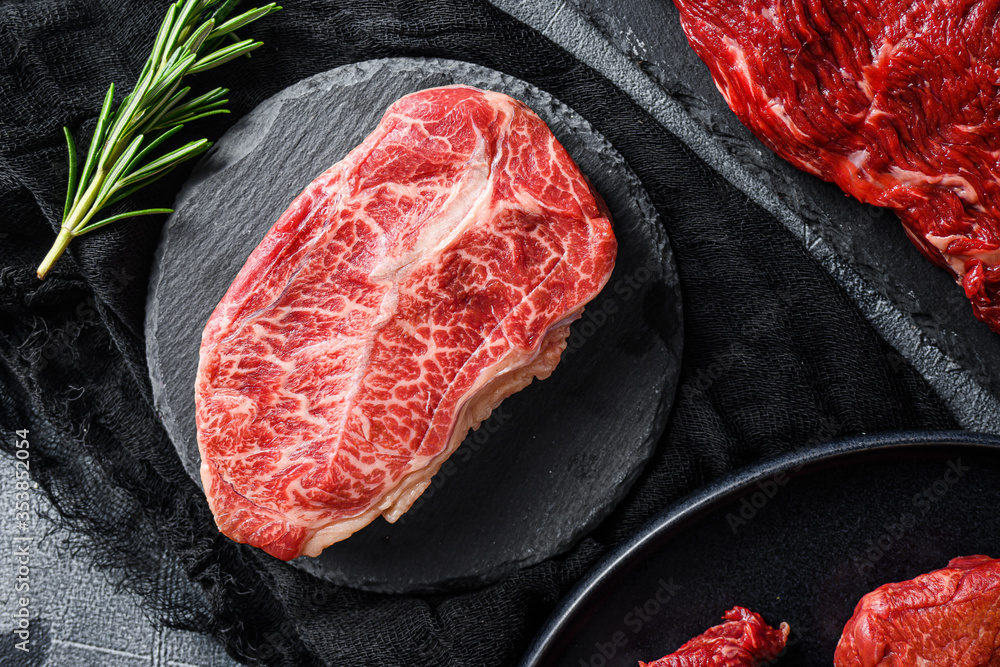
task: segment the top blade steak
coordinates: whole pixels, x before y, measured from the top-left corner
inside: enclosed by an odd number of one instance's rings
[[[203,334],[196,386],[196,417],[203,487],[222,533],[286,560],[303,554],[313,556],[382,515],[393,522],[414,503],[448,455],[505,397],[553,371],[564,347],[570,324],[603,287],[613,268],[617,247],[606,207],[542,120],[525,105],[505,95],[464,86],[450,86],[413,93],[392,104],[371,136],[301,192],[256,248],[209,319]]]
[[[832,182],[861,201],[893,209],[900,216],[908,236],[924,255],[950,272],[963,287],[977,317],[1000,333],[1000,26],[1000,0],[814,0],[808,3],[785,0],[675,0],[688,41],[711,71],[715,83],[736,115],[764,144],[797,167]]]

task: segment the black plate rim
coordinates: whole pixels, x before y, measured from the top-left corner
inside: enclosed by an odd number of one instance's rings
[[[668,538],[687,522],[757,482],[793,468],[801,470],[807,466],[832,463],[859,453],[868,454],[914,449],[930,449],[936,447],[968,447],[1000,451],[1000,436],[972,431],[942,431],[914,430],[859,435],[833,440],[772,457],[741,468],[707,485],[676,502],[649,521],[628,539],[606,555],[590,569],[557,606],[532,642],[520,663],[519,667],[536,667],[549,652],[563,626],[575,615],[586,600],[607,578],[613,576],[648,548]]]

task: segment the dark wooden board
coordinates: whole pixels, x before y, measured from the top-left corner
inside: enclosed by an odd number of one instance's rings
[[[548,124],[609,204],[620,246],[615,272],[608,284],[573,327],[567,350],[553,376],[509,398],[479,430],[470,434],[409,512],[393,526],[380,519],[347,540],[328,548],[319,558],[300,558],[293,563],[329,580],[365,589],[398,592],[446,589],[489,581],[563,551],[612,509],[645,464],[666,423],[679,373],[682,333],[679,285],[665,232],[638,181],[615,150],[578,115],[545,93],[521,81],[478,66],[443,60],[394,59],[347,66],[303,80],[263,103],[230,130],[197,167],[174,204],[175,212],[165,225],[152,276],[147,307],[147,353],[158,410],[187,470],[197,482],[200,462],[196,443],[193,392],[201,333],[207,319],[254,247],[289,203],[310,182],[354,147],[375,127],[385,108],[404,93],[457,82],[504,92],[528,103]]]

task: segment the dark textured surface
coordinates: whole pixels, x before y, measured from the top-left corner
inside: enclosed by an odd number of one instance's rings
[[[1000,437],[923,433],[908,437],[869,437],[831,443],[745,470],[679,503],[652,522],[596,568],[567,599],[537,641],[522,667],[598,665],[627,666],[661,657],[719,621],[722,613],[735,605],[749,607],[775,627],[783,621],[792,626],[788,644],[778,664],[791,667],[829,665],[842,630],[861,597],[881,584],[907,579],[944,566],[954,557],[977,554],[1000,557],[994,510],[1000,500]]]
[[[0,542],[0,563],[17,565],[27,550],[30,563],[28,581],[17,581],[17,567],[0,568],[0,615],[0,667],[235,667],[236,663],[227,656],[222,646],[204,634],[159,627],[143,614],[135,595],[118,588],[85,559],[74,557],[65,544],[67,535],[45,519],[32,517],[26,528],[15,520],[14,512],[0,512],[0,533],[8,538]],[[21,607],[17,598],[26,592],[30,594],[29,613],[30,634],[27,654],[14,646],[23,640],[13,632],[16,622],[12,614]],[[0,507],[14,508],[21,501],[14,476],[3,464],[0,476]],[[34,511],[45,515],[53,510],[44,499],[32,493],[29,503]],[[30,591],[17,590],[17,585],[29,584]]]
[[[295,564],[333,581],[375,590],[407,591],[494,579],[519,566],[534,564],[567,548],[626,492],[662,431],[680,372],[681,312],[677,278],[665,233],[648,198],[620,156],[575,113],[532,86],[491,70],[453,61],[401,59],[346,66],[302,81],[263,103],[228,132],[195,170],[173,205],[176,211],[165,224],[152,275],[146,322],[147,350],[156,405],[190,475],[200,482],[193,393],[201,334],[206,320],[254,247],[301,189],[355,146],[376,126],[385,108],[403,95],[430,87],[459,83],[504,92],[528,103],[547,123],[608,204],[620,245],[615,270],[607,286],[573,327],[567,350],[554,375],[508,398],[480,430],[469,435],[415,506],[393,526],[380,519],[316,558],[300,557]],[[201,258],[193,267],[187,258]]]
[[[207,119],[190,133],[215,139],[257,104],[302,78],[351,62],[394,56],[442,57],[472,61],[532,83],[571,107],[613,144],[645,188],[670,238],[684,299],[684,353],[677,397],[664,436],[628,494],[602,522],[562,556],[520,569],[496,583],[449,595],[384,595],[338,586],[231,542],[217,532],[201,492],[186,473],[153,407],[144,346],[143,318],[148,276],[162,221],[153,217],[111,226],[78,241],[43,284],[33,275],[58,226],[66,177],[62,124],[85,136],[91,129],[110,80],[122,91],[133,84],[162,15],[162,4],[135,0],[41,0],[0,5],[0,98],[5,99],[0,140],[0,305],[0,450],[13,453],[10,431],[32,429],[31,476],[53,502],[53,517],[69,530],[73,552],[137,595],[156,623],[212,633],[233,656],[247,663],[303,667],[307,665],[505,665],[514,664],[555,604],[600,557],[681,496],[750,462],[842,435],[909,428],[954,429],[958,422],[927,381],[878,332],[843,287],[788,227],[711,167],[608,79],[535,30],[480,0],[426,0],[420,4],[371,0],[302,0],[259,23],[248,35],[265,41],[252,60],[241,59],[197,78],[196,92],[215,85],[231,86],[232,116]],[[181,169],[135,197],[135,207],[169,205],[190,169]],[[580,39],[567,47],[581,53],[596,42]],[[542,22],[556,26],[565,13]]]
[[[810,228],[852,266],[865,281],[911,319],[930,342],[959,364],[993,394],[1000,392],[1000,337],[972,316],[971,307],[960,288],[947,272],[930,264],[908,240],[898,219],[891,211],[863,204],[845,195],[838,187],[798,170],[764,147],[730,110],[712,80],[708,69],[691,49],[680,26],[678,11],[670,0],[569,0],[613,45],[635,62],[713,138],[716,149],[735,159],[754,179],[755,187],[772,192]]]

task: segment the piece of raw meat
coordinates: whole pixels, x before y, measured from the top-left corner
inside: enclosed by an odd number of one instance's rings
[[[283,559],[319,554],[323,548],[356,532],[380,515],[393,522],[410,507],[459,443],[508,395],[553,372],[571,326],[612,273],[617,247],[605,205],[545,124],[525,105],[502,94],[457,85],[412,93],[392,104],[371,136],[299,194],[254,251],[211,316],[204,330],[196,386],[196,409],[203,487],[222,533]]]
[[[834,667],[1000,667],[1000,561],[979,555],[953,559],[946,568],[919,576],[912,580],[884,585],[863,597],[845,627],[835,653]]]
[[[1000,333],[1000,60],[1000,4],[995,0],[815,0],[808,2],[781,0],[675,0],[689,43],[710,69],[715,83],[736,115],[764,144],[797,167],[832,182],[863,202],[892,208],[899,216],[910,239],[930,260],[950,271],[964,288],[977,317]]]
[[[789,625],[783,622],[777,630],[768,626],[758,614],[742,607],[737,606],[722,615],[726,622],[713,627],[682,645],[677,651],[651,663],[638,662],[640,667],[756,667],[760,664],[774,659],[783,651],[789,634]]]

